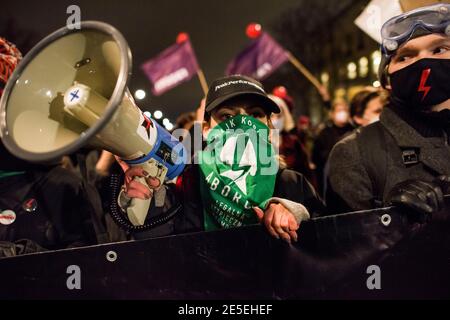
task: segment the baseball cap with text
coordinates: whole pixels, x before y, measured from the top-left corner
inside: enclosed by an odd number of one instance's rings
[[[206,100],[205,112],[210,113],[214,109],[234,98],[239,97],[253,97],[260,105],[263,108],[267,111],[275,113],[279,113],[280,109],[274,101],[268,97],[261,83],[249,77],[241,75],[233,75],[214,80],[209,88]]]

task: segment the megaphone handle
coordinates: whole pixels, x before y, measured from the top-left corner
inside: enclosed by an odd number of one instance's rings
[[[136,226],[144,225],[145,221],[150,205],[151,199],[145,200],[137,198],[133,198],[130,205],[127,209],[127,215],[131,223]],[[139,182],[143,184],[148,187],[146,180],[142,177],[135,177],[134,180]]]

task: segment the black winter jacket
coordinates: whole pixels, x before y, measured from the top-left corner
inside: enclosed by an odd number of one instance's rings
[[[379,193],[383,199],[381,205],[388,205],[387,198],[389,191],[398,183],[411,179],[420,179],[424,181],[431,181],[440,175],[450,175],[450,147],[449,142],[450,122],[433,125],[424,118],[411,116],[411,110],[399,109],[391,105],[385,108],[378,123],[372,125],[380,125],[383,135],[382,142],[377,144],[382,147],[373,151],[381,154],[386,163],[380,163],[374,172],[379,175],[384,175],[385,182]],[[327,206],[337,212],[372,209],[375,205],[374,198],[375,193],[371,178],[365,165],[362,157],[371,155],[362,155],[357,142],[357,133],[355,132],[338,143],[331,152],[329,162],[329,170],[327,196]],[[448,117],[449,109],[441,114]]]

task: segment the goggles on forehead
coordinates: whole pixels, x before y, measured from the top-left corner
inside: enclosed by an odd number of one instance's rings
[[[385,55],[391,55],[404,43],[410,39],[414,32],[420,28],[431,33],[444,33],[450,36],[450,4],[442,3],[416,9],[392,18],[383,25],[381,30],[382,42],[382,50]]]

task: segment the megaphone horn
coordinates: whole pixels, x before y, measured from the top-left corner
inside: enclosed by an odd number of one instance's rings
[[[107,150],[119,156],[131,165],[141,165],[151,175],[163,182],[166,177],[172,179],[183,171],[187,155],[181,143],[156,122],[144,116],[142,112],[136,105],[127,87],[131,66],[131,52],[123,36],[113,27],[105,23],[94,21],[81,22],[81,29],[70,30],[66,27],[58,30],[40,41],[24,58],[12,74],[5,88],[0,104],[0,130],[4,144],[9,151],[18,157],[35,162],[49,161],[74,152],[85,145],[93,146]],[[134,201],[127,211],[129,220],[135,225],[144,225],[150,201]],[[141,183],[145,183],[145,179],[140,178]]]

